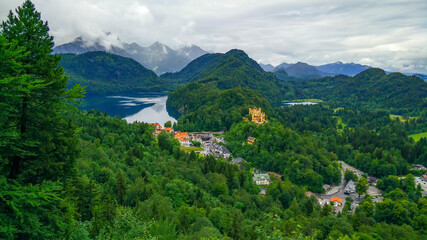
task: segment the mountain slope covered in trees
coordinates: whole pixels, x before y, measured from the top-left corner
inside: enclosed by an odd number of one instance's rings
[[[372,109],[386,109],[396,114],[417,114],[422,111],[425,111],[427,102],[427,83],[417,77],[404,75],[400,73],[392,73],[387,75],[382,69],[373,68],[364,71],[353,77],[350,77],[342,75],[333,77],[328,77],[319,79],[290,81],[294,88],[302,91],[301,98],[316,98],[337,103],[338,105],[342,103],[358,105],[361,107]]]
[[[180,119],[179,128],[196,130],[198,127],[204,130],[218,130],[230,128],[232,122],[231,119],[237,119],[247,114],[248,107],[254,106],[263,107],[268,111],[270,107],[270,103],[274,105],[279,104],[281,99],[291,92],[289,87],[279,80],[271,73],[266,73],[262,69],[255,61],[251,59],[242,50],[232,50],[224,54],[209,54],[195,60],[180,72],[173,74],[165,74],[161,78],[172,83],[191,82],[170,94],[167,103],[168,107],[183,115]],[[265,100],[268,99],[269,103]]]
[[[66,74],[69,75],[69,85],[72,86],[78,84],[86,86],[86,92],[90,94],[102,94],[122,92],[137,91],[145,90],[146,91],[156,91],[163,90],[165,86],[164,82],[160,80],[154,72],[147,69],[133,59],[127,58],[112,54],[103,52],[90,52],[78,55],[72,54],[62,54],[62,59],[60,63],[63,67]]]

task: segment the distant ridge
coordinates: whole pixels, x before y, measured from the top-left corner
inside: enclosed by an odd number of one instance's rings
[[[388,109],[394,114],[409,114],[418,112],[425,109],[427,94],[427,83],[415,76],[408,76],[401,73],[393,73],[387,74],[384,70],[377,68],[370,68],[354,76],[339,75],[317,79],[310,79],[295,81],[287,81],[296,89],[301,90],[302,95],[296,97],[301,98],[314,98],[337,103],[343,102],[367,109]]]
[[[291,66],[294,65],[289,63],[284,62],[280,64],[273,69],[273,71],[276,71],[280,69],[286,69]]]
[[[285,62],[280,64],[272,69],[270,67],[263,69],[266,71],[276,72],[281,69],[285,70],[290,77],[294,77],[306,79],[318,78],[320,77],[338,75],[342,74],[350,76],[353,76],[367,69],[371,68],[370,66],[353,63],[343,63],[339,61],[338,62],[326,64],[318,66],[308,65],[310,64],[300,62],[293,64],[287,63]],[[273,65],[268,64],[269,66]]]
[[[330,73],[333,75],[338,75],[342,74],[350,76],[358,75],[357,74],[372,67],[368,66],[354,63],[343,63],[339,61],[338,62],[326,64],[324,65],[316,66],[317,69],[324,72]]]
[[[290,66],[285,69],[289,76],[306,79],[311,79],[323,77],[332,75],[332,74],[318,70],[317,68],[306,63],[299,62]]]
[[[53,53],[58,54],[69,53],[80,54],[92,51],[102,51],[115,54],[120,56],[132,58],[147,68],[154,71],[155,73],[159,75],[166,72],[175,72],[180,70],[190,62],[196,58],[208,53],[208,52],[195,45],[188,46],[177,50],[174,50],[164,44],[157,42],[148,47],[143,47],[135,43],[128,44],[117,40],[117,44],[107,45],[102,38],[98,38],[95,42],[86,41],[83,37],[78,37],[71,42],[57,46],[53,49]]]
[[[64,68],[65,74],[69,76],[69,86],[80,84],[86,87],[87,94],[105,94],[121,92],[150,91],[156,91],[165,89],[165,85],[157,76],[153,71],[147,69],[136,61],[132,59],[100,51],[90,52],[77,55],[75,54],[62,54],[62,59],[60,63]]]
[[[269,72],[273,72],[273,71],[275,67],[273,65],[269,64],[265,64],[259,63],[259,64],[264,71]]]

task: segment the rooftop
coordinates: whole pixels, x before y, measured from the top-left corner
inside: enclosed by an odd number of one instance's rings
[[[270,178],[268,174],[269,173],[265,173],[261,174],[254,174],[253,179],[255,181],[270,180]]]
[[[342,199],[341,199],[337,197],[332,197],[331,200],[331,202],[337,202],[342,203]]]
[[[178,139],[180,141],[187,141],[191,140],[189,138],[189,136],[187,132],[182,132],[175,134],[175,136],[174,137]]]

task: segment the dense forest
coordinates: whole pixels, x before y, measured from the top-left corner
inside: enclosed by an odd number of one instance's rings
[[[356,106],[371,110],[378,109],[387,110],[394,114],[414,116],[423,115],[427,115],[427,83],[415,76],[407,76],[400,73],[392,73],[387,75],[383,70],[376,68],[371,68],[360,73],[353,77],[342,75],[317,79],[304,80],[302,79],[288,81],[294,88],[298,89],[300,94],[295,97],[300,98],[315,98],[330,102],[336,105],[343,104]]]
[[[228,146],[235,156],[242,157],[250,162],[255,166],[261,169],[266,169],[277,172],[286,176],[293,182],[304,186],[309,190],[316,192],[323,192],[322,184],[341,184],[341,177],[339,165],[336,161],[338,157],[319,146],[318,142],[313,138],[306,136],[302,136],[289,128],[285,128],[281,123],[274,120],[265,124],[258,126],[255,123],[242,121],[241,123],[233,125],[227,135],[226,139],[229,143]],[[253,144],[241,144],[250,136],[257,138]]]
[[[166,83],[159,79],[153,71],[147,69],[133,59],[127,58],[112,54],[103,52],[90,52],[78,55],[72,54],[62,54],[60,63],[69,79],[68,83],[69,87],[79,84],[85,86],[86,94],[108,94],[121,92],[150,91],[162,91],[167,89]]]
[[[415,118],[391,119],[390,112],[380,109],[368,109],[344,103],[338,108],[332,108],[327,104],[273,108],[266,99],[287,88],[249,89],[239,83],[232,87],[220,87],[224,79],[231,80],[224,71],[225,78],[198,80],[185,86],[199,88],[205,91],[193,96],[191,90],[186,94],[197,103],[204,100],[203,105],[189,108],[188,123],[178,122],[178,128],[207,129],[229,129],[225,137],[233,154],[247,159],[249,163],[243,169],[225,159],[184,152],[172,134],[164,132],[154,137],[154,127],[144,123],[128,123],[119,117],[112,117],[98,111],[78,111],[75,101],[84,95],[84,90],[79,84],[67,89],[67,78],[60,64],[61,56],[51,54],[54,40],[49,34],[49,28],[31,1],[27,0],[15,12],[11,12],[0,28],[0,187],[0,239],[261,239],[425,239],[427,235],[427,198],[422,196],[421,188],[415,184],[414,176],[423,173],[409,168],[410,163],[427,164],[427,139],[423,138],[416,142],[407,134],[425,130],[426,118],[421,114]],[[352,212],[346,203],[342,212],[334,214],[331,204],[319,205],[314,195],[307,197],[307,191],[323,192],[322,183],[337,183],[341,181],[337,159],[343,160],[370,174],[381,178],[376,186],[384,191],[384,201],[376,202],[367,194],[362,194],[360,205]],[[264,195],[259,195],[260,187],[252,182],[252,167],[280,172],[285,179],[273,178]],[[254,101],[266,109],[268,123],[259,125],[241,119],[247,115],[247,109]],[[218,114],[219,110],[225,111],[210,125],[205,125],[212,115]],[[245,144],[249,135],[258,139],[251,145]],[[249,68],[230,62],[229,68]],[[232,58],[242,57],[241,52],[234,52]],[[267,86],[272,83],[259,83],[259,87]],[[231,77],[239,74],[230,70]],[[219,94],[219,98],[211,97],[213,93]],[[196,112],[203,116],[191,116]]]

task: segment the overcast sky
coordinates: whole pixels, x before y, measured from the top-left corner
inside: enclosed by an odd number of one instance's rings
[[[148,46],[157,41],[164,43],[175,49],[193,43],[211,52],[225,52],[233,48],[243,49],[249,56],[260,62],[276,65],[282,62],[294,63],[300,61],[315,65],[338,61],[361,63],[391,71],[414,72],[427,74],[427,0],[354,0],[205,0],[46,0],[33,0],[43,19],[48,21],[53,36],[57,45],[68,42],[79,36],[92,40],[109,32],[113,33],[105,41],[114,44],[118,38],[125,42],[135,42],[143,46]],[[9,10],[21,5],[24,0],[0,0],[0,19],[4,21]]]

